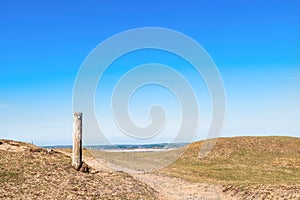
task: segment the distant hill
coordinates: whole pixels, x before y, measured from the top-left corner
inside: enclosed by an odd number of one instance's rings
[[[147,185],[135,180],[130,175],[119,172],[110,172],[88,173],[78,172],[71,167],[71,161],[69,157],[55,151],[50,152],[46,150],[27,143],[4,140],[0,140],[0,199],[155,199],[155,191]]]

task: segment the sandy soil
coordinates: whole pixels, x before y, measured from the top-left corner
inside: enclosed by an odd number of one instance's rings
[[[184,199],[189,200],[232,200],[237,199],[225,194],[221,186],[203,183],[193,183],[185,181],[181,179],[170,177],[164,176],[159,174],[144,173],[146,174],[130,174],[135,178],[147,184],[156,189],[159,193],[161,199],[176,200],[180,200]]]
[[[135,179],[131,176],[125,173],[118,172],[102,168],[101,162],[91,159],[85,159],[96,169],[89,173],[85,173],[77,171],[71,166],[71,161],[70,157],[55,151],[49,151],[30,144],[4,140],[0,140],[0,199],[24,199],[29,200],[34,199],[64,199],[68,200],[79,199],[85,200],[108,199],[157,199],[157,192],[147,185]]]
[[[229,194],[225,194],[223,191],[223,187],[218,185],[209,184],[203,183],[194,183],[188,182],[178,178],[170,177],[155,173],[139,173],[133,172],[129,174],[136,179],[150,186],[158,192],[158,199],[165,200],[226,200],[233,200],[238,199],[233,197]],[[88,156],[83,157],[84,162],[90,166],[96,171],[105,171],[110,172],[114,170],[107,166],[112,165],[105,162],[105,161]],[[63,153],[69,156],[72,154],[61,151]],[[117,168],[120,170],[123,168],[119,167]],[[130,170],[126,169],[126,173]]]

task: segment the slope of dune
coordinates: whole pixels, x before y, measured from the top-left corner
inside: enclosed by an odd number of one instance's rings
[[[6,140],[0,140],[0,199],[155,199],[156,193],[154,190],[145,184],[136,180],[131,176],[125,173],[110,171],[101,171],[93,173],[85,173],[74,170],[70,165],[71,161],[69,157],[58,152],[54,151],[48,151],[30,144]]]
[[[71,160],[68,152],[61,153],[57,151],[48,152],[44,149],[26,143],[4,140],[0,140],[0,199],[47,199],[178,199],[253,199],[257,200],[264,199],[300,199],[300,138],[284,137],[236,137],[232,138],[223,138],[192,143],[180,158],[167,167],[156,172],[127,175],[127,173],[113,171],[106,167],[106,163],[93,157],[89,152],[84,152],[84,160],[99,171],[92,170],[92,173],[84,173],[76,171],[70,166]],[[205,158],[199,158],[201,148],[211,144],[215,144]]]
[[[160,171],[161,174],[184,179],[193,182],[201,182],[219,184],[224,185],[224,193],[229,193],[242,199],[300,199],[300,138],[286,137],[234,137],[232,138],[221,138],[214,141],[210,140],[198,142],[191,144],[183,156],[166,168]],[[215,145],[205,158],[199,158],[199,153],[202,146],[210,143],[214,144],[215,141]]]

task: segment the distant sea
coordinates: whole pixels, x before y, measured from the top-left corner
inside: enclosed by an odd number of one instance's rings
[[[166,150],[175,149],[188,145],[187,143],[158,143],[156,144],[125,144],[105,145],[84,145],[83,148],[85,148],[93,150],[115,151],[155,151]],[[72,148],[72,145],[54,145],[52,146],[41,146],[44,148]]]

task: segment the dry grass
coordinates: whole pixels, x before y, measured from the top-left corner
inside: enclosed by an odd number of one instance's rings
[[[203,182],[223,185],[225,194],[226,192],[240,199],[300,199],[300,138],[284,137],[238,137],[234,138],[224,138],[218,139],[216,145],[206,158],[199,159],[198,155],[201,147],[205,143],[201,142],[193,143],[182,157],[167,167],[158,172],[169,176],[182,178],[194,182]]]
[[[161,171],[163,173],[174,176],[184,178],[191,181],[197,181],[216,182],[225,184],[248,185],[273,184],[287,184],[291,185],[300,184],[300,138],[282,137],[238,137],[234,138],[224,138],[218,139],[216,144],[212,151],[204,159],[199,159],[199,151],[204,142],[198,142],[191,145],[183,156],[171,165]]]
[[[204,141],[191,144],[180,158],[166,167],[154,173],[188,180],[186,181],[220,185],[224,186],[224,192],[240,199],[300,199],[300,138],[284,137],[236,137],[234,138],[222,138],[217,140],[214,147],[205,158],[199,159],[199,152],[203,144],[212,142],[210,141]],[[178,156],[178,152],[174,151],[166,152],[101,152],[97,151],[91,153],[99,158],[115,164],[134,169],[138,169],[147,170],[157,166],[167,164],[163,160],[173,160],[169,158],[173,156]]]
[[[69,157],[55,151],[49,153],[44,149],[39,148],[29,144],[21,143],[5,140],[0,140],[0,199],[155,199],[156,192],[148,186],[142,183],[137,181],[127,174],[118,172],[101,172],[94,174],[83,173],[75,170],[70,166],[71,161]]]
[[[108,163],[112,164],[113,167],[120,170],[137,171],[145,172],[154,171],[162,168],[170,164],[184,152],[184,148],[180,149],[167,151],[155,152],[157,151],[151,152],[142,152],[144,151],[138,152],[113,152],[94,150],[90,150],[90,152],[94,157],[99,159],[104,160]]]
[[[210,153],[205,158],[199,159],[199,153],[201,146],[208,141],[192,143],[180,158],[165,168],[154,173],[179,178],[194,182],[198,182],[225,186],[223,192],[241,199],[300,199],[300,138],[282,137],[237,137],[235,138],[224,138],[218,139],[216,144]],[[0,141],[0,198],[13,199],[23,198],[30,199],[37,199],[41,196],[46,199],[155,199],[155,191],[148,186],[135,180],[127,174],[118,172],[103,172],[96,174],[85,174],[75,171],[70,165],[70,158],[57,152],[49,154],[44,150],[28,144],[12,142],[7,146],[8,141]],[[155,166],[162,163],[164,159],[168,160],[179,155],[182,151],[156,152],[96,152],[84,150],[83,154],[87,156],[94,155],[99,158],[115,164],[139,170]],[[62,149],[70,153],[71,149]],[[10,150],[2,150],[9,146]]]
[[[284,137],[235,137],[233,138],[221,138],[217,140],[216,144],[210,153],[203,159],[199,159],[199,152],[202,145],[211,141],[205,141],[193,143],[186,149],[182,148],[177,150],[161,152],[119,152],[93,151],[85,151],[85,154],[91,154],[100,159],[128,168],[138,170],[150,170],[168,164],[169,161],[174,161],[174,158],[182,156],[163,169],[159,170],[160,173],[185,179],[194,182],[203,182],[235,185],[254,186],[265,184],[280,185],[284,184],[293,185],[300,184],[300,138]]]

